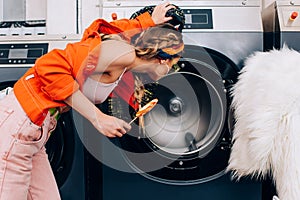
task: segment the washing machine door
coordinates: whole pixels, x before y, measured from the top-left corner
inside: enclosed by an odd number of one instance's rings
[[[232,83],[236,77],[237,73],[235,65],[228,59],[217,52],[204,48],[198,48],[194,46],[187,46],[183,57],[179,63],[181,70],[170,74],[161,79],[155,84],[151,84],[147,90],[152,92],[154,97],[159,99],[159,105],[154,108],[152,112],[145,116],[145,122],[144,135],[156,148],[173,155],[184,156],[197,153],[200,157],[204,157],[214,148],[219,139],[222,135],[222,131],[227,120],[228,96],[228,86],[226,87],[224,83],[228,82]],[[231,69],[230,76],[227,75]]]
[[[230,152],[232,117],[230,113],[230,97],[229,90],[236,81],[239,69],[229,58],[219,52],[203,47],[191,45],[186,45],[184,54],[179,62],[179,66],[180,70],[169,74],[155,83],[150,83],[145,84],[147,94],[144,100],[148,101],[154,98],[158,98],[158,103],[151,112],[145,115],[144,122],[144,129],[139,126],[134,126],[131,132],[118,140],[118,144],[125,150],[122,152],[129,165],[137,172],[153,180],[170,184],[195,184],[211,180],[223,175],[227,164]]]

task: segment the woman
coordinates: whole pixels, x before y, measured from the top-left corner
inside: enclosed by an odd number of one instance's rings
[[[69,105],[79,112],[83,116],[89,120],[99,132],[109,137],[121,137],[124,133],[131,128],[128,124],[123,121],[112,116],[105,115],[94,106],[94,103],[102,103],[117,85],[124,73],[129,71],[139,73],[147,73],[153,80],[157,80],[168,73],[172,66],[177,63],[179,59],[184,47],[181,33],[176,30],[172,25],[166,24],[148,28],[142,32],[135,35],[130,43],[118,36],[112,35],[102,37],[102,43],[91,52],[85,61],[82,67],[83,73],[79,73],[77,77],[77,81],[85,80],[80,90],[74,93],[64,101]]]
[[[173,63],[177,62],[183,47],[181,35],[178,31],[173,31],[172,26],[166,25],[149,28],[141,32],[136,30],[119,36],[110,34],[119,33],[128,29],[149,27],[168,21],[170,17],[165,17],[166,12],[173,7],[166,3],[157,6],[156,14],[152,13],[152,17],[146,13],[133,20],[120,20],[109,23],[100,19],[95,21],[85,32],[81,41],[73,44],[68,44],[65,50],[53,50],[36,61],[35,66],[28,70],[15,85],[13,91],[0,101],[0,199],[10,200],[39,199],[55,200],[60,199],[59,193],[51,169],[44,146],[51,132],[56,127],[56,116],[68,105],[76,110],[91,122],[99,132],[109,137],[121,136],[131,129],[130,125],[122,120],[102,113],[94,104],[103,101],[127,71],[134,71],[140,73],[148,73],[153,79],[157,79],[167,72]],[[90,93],[89,87],[94,88],[98,91]],[[131,43],[127,41],[135,33]],[[95,96],[98,92],[99,87],[100,96]]]

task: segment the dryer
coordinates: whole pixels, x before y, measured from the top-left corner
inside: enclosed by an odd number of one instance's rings
[[[46,147],[50,162],[52,168],[63,200],[85,199],[84,167],[83,146],[74,127],[71,111],[62,115],[58,122],[57,128],[50,138],[46,145]],[[77,41],[80,39],[78,35],[54,35],[50,36],[11,36],[13,37],[6,36],[0,37],[0,89],[3,89],[7,87],[12,87],[17,80],[33,65],[36,59],[54,48],[64,48],[67,43]]]
[[[145,129],[141,130],[139,126],[133,124],[133,130],[122,138],[108,139],[100,134],[88,123],[84,124],[82,136],[87,149],[87,158],[88,199],[151,199],[172,199],[176,200],[189,198],[212,199],[220,200],[235,199],[256,200],[261,198],[261,183],[248,179],[244,179],[239,182],[231,181],[230,177],[225,171],[230,153],[232,128],[234,121],[230,108],[231,99],[229,90],[237,79],[238,73],[242,67],[244,59],[254,52],[263,50],[263,34],[259,1],[237,1],[177,1],[171,2],[182,8],[185,13],[186,23],[183,33],[185,45],[184,53],[178,64],[178,71],[169,74],[155,83],[145,81],[149,99],[158,97],[159,103],[150,113],[145,116]],[[103,17],[108,20],[112,20],[111,15],[115,18],[130,17],[132,13],[147,5],[155,5],[161,3],[157,1],[103,1],[102,6]],[[117,98],[112,98],[98,106],[105,112],[128,121],[132,120],[132,111],[127,103]]]

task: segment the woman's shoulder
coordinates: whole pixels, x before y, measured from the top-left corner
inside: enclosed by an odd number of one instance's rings
[[[133,46],[123,41],[113,40],[105,40],[107,41],[103,41],[101,53],[101,57],[106,60],[107,60],[109,64],[117,65],[122,64],[120,65],[125,65],[131,62],[135,59],[136,56],[135,51]]]
[[[111,50],[116,50],[117,52],[122,51],[134,50],[134,47],[125,41],[121,40],[106,40],[101,42],[101,46],[103,46],[106,50],[113,49]]]
[[[97,67],[95,71],[96,72],[100,72],[111,71],[112,69],[116,70],[117,68],[121,69],[129,65],[134,61],[136,57],[134,47],[125,42],[113,40],[106,40],[102,42],[98,52],[99,56],[98,58],[97,56]]]

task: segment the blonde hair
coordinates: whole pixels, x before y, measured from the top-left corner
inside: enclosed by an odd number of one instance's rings
[[[102,41],[109,40],[114,40],[123,41],[124,39],[118,34],[105,34],[101,33],[100,36]]]
[[[135,49],[136,55],[141,58],[144,59],[161,58],[162,54],[169,56],[171,58],[180,56],[180,54],[183,50],[184,46],[182,38],[182,34],[170,24],[164,24],[150,27],[143,31],[137,34],[132,37],[130,43]],[[103,41],[108,40],[112,40],[127,41],[125,37],[121,34],[101,34],[101,40]]]
[[[160,53],[162,50],[165,54],[167,51],[163,50],[168,48],[168,54],[171,56],[176,54],[176,55],[181,53],[183,49],[184,44],[183,46],[182,34],[178,31],[170,24],[161,24],[163,25],[158,25],[154,27],[150,27],[144,31],[132,37],[131,42],[131,43],[135,48],[136,54],[137,56],[142,58],[143,59],[148,59],[160,57]],[[170,49],[174,52],[170,54]]]

